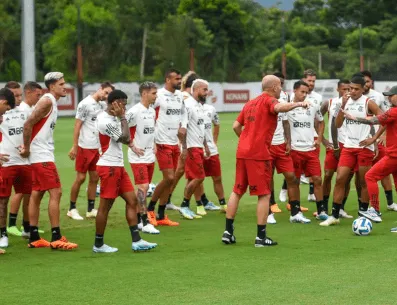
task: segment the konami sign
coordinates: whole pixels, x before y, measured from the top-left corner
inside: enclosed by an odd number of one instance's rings
[[[230,103],[235,104],[244,103],[248,102],[250,98],[250,94],[249,90],[224,90],[224,103]]]

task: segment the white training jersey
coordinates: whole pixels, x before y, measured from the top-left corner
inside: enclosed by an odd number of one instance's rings
[[[384,112],[388,111],[389,110],[391,106],[391,105],[387,98],[386,100],[383,94],[376,91],[372,89],[370,89],[368,93],[365,96],[374,101],[380,109]],[[379,128],[379,125],[374,125],[375,132],[377,132]]]
[[[214,141],[212,129],[212,124],[216,125],[220,125],[220,120],[218,115],[214,106],[206,104],[203,104],[204,116],[205,137],[207,142],[208,147],[210,151],[210,156],[218,155],[219,153],[217,147],[217,146]]]
[[[6,112],[3,116],[3,120],[0,126],[0,131],[2,135],[2,143],[0,147],[0,154],[9,154],[9,161],[2,164],[2,166],[5,167],[19,165],[29,165],[30,163],[28,158],[21,157],[18,148],[23,145],[23,134],[24,124],[31,112],[31,107],[25,103],[21,103],[20,105]]]
[[[348,148],[363,148],[358,144],[362,141],[371,137],[370,134],[370,125],[360,123],[346,118],[346,134],[344,146]],[[355,101],[351,97],[347,102],[345,108],[345,112],[346,112],[357,118],[366,118],[368,114],[368,103],[370,99],[363,95]],[[374,149],[374,145],[367,146],[367,148],[373,151]]]
[[[196,104],[186,108],[187,112],[188,119],[187,130],[187,138],[186,140],[187,144],[187,148],[198,147],[203,148],[205,136],[205,130],[204,121],[205,117],[204,112],[203,105],[196,100]]]
[[[101,148],[102,153],[97,163],[98,166],[124,167],[123,156],[122,143],[118,141],[122,135],[121,124],[120,120],[117,117],[109,115],[105,110],[98,115],[97,120],[97,126]]]
[[[287,117],[290,125],[291,133],[291,149],[298,151],[303,151],[303,152],[315,150],[314,143],[314,135],[315,131],[314,124],[315,120],[319,121],[323,121],[323,117],[318,107],[312,105],[306,109],[299,107],[292,110],[287,113]]]
[[[96,101],[91,94],[81,101],[78,105],[76,114],[75,118],[83,122],[80,131],[78,142],[78,146],[85,149],[98,149],[100,146],[98,132],[96,125],[97,115],[107,108],[106,102],[102,101]]]
[[[20,111],[24,111],[25,112],[29,115],[31,114],[34,109],[34,106],[31,106],[26,103],[27,102],[22,101],[19,106],[18,105]]]
[[[52,103],[52,107],[49,113],[43,118],[33,126],[29,157],[30,163],[55,162],[54,151],[54,139],[53,135],[57,119],[58,110],[57,105],[57,101],[54,96],[50,93],[45,93],[42,98],[49,98]],[[41,101],[39,99],[38,105]]]
[[[154,146],[155,128],[155,118],[156,116],[155,111],[152,107],[146,108],[142,103],[138,103],[128,110],[126,117],[130,128],[135,128],[135,133],[133,143],[137,148],[144,149],[144,156],[139,156],[131,150],[131,148],[128,149],[128,157],[129,163],[151,163],[155,162]]]
[[[195,99],[193,98],[191,94],[185,91],[182,92],[182,93],[184,100],[185,107],[190,107],[194,106],[197,103]]]
[[[180,127],[182,122],[186,122],[186,112],[184,103],[184,99],[181,91],[177,90],[173,93],[169,91],[164,88],[160,88],[157,93],[157,98],[155,102],[154,107],[158,113],[158,117],[156,122],[155,139],[156,143],[158,144],[177,145],[179,141],[178,138],[178,130]]]
[[[281,113],[281,111],[278,115],[277,126],[274,134],[272,140],[271,145],[280,145],[284,143],[285,143],[285,138],[284,134],[283,121],[288,119],[287,118],[286,113]],[[287,103],[289,102],[289,98],[288,94],[284,91],[281,91],[280,98],[277,100],[281,103]]]
[[[335,116],[336,119],[336,116],[341,106],[342,102],[342,98],[336,97],[335,98],[331,98],[328,102],[328,115],[329,113],[328,120],[328,130],[329,140],[332,144],[332,133],[331,126],[332,120]],[[344,120],[342,127],[337,129],[338,135],[338,142],[345,144],[345,133],[346,123]]]

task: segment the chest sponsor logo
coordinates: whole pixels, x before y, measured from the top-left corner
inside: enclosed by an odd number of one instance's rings
[[[311,128],[311,122],[293,122],[293,127],[296,128]]]
[[[361,123],[360,122],[349,119],[347,119],[345,120],[347,125],[361,125]]]
[[[9,136],[18,135],[23,134],[23,127],[10,127],[8,130]]]
[[[145,127],[143,131],[143,134],[153,134],[155,130],[155,128],[153,127]]]
[[[224,103],[229,103],[234,104],[245,103],[249,101],[250,95],[249,90],[224,90]]]
[[[203,125],[204,124],[204,120],[202,119],[198,119],[197,124],[198,125]]]
[[[181,109],[167,109],[166,114],[167,115],[180,115],[181,113]]]
[[[210,123],[206,123],[205,125],[205,129],[207,129],[207,130],[212,128],[212,124]]]

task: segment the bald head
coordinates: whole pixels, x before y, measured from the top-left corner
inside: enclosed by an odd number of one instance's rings
[[[262,80],[262,90],[268,94],[269,95],[274,97],[278,99],[280,97],[281,89],[281,83],[280,79],[276,76],[272,75],[266,75]]]

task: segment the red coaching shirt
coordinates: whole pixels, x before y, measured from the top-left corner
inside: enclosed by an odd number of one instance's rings
[[[236,120],[244,127],[239,139],[236,157],[241,159],[264,160],[270,160],[271,156],[269,150],[274,133],[277,126],[277,113],[275,113],[274,108],[278,101],[276,98],[272,97],[265,93],[252,100],[246,103],[243,109]]]
[[[378,119],[381,125],[386,126],[386,141],[387,155],[390,157],[397,158],[397,108],[395,107],[394,107],[382,114],[377,116]]]

